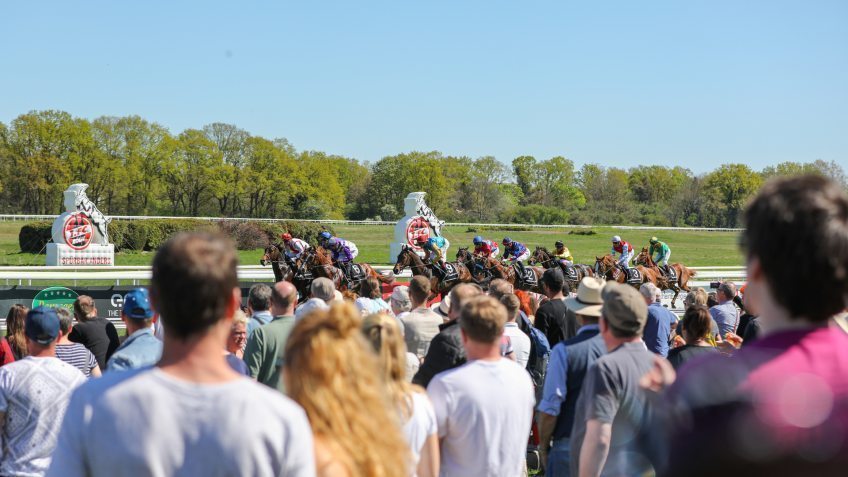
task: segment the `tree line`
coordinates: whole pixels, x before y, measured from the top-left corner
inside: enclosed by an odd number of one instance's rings
[[[299,151],[284,138],[269,139],[253,135],[231,124],[215,123],[173,135],[167,128],[137,116],[83,119],[58,110],[24,113],[7,124],[0,122],[0,209],[5,213],[52,214],[62,212],[62,191],[73,182],[90,183],[88,195],[104,213],[115,215],[161,215],[283,218],[302,219],[333,218],[395,220],[403,214],[403,199],[410,191],[426,191],[429,204],[441,219],[451,221],[557,224],[633,224],[720,227],[737,227],[744,203],[771,177],[811,172],[828,176],[847,186],[845,170],[834,161],[786,162],[757,171],[744,164],[725,164],[706,174],[695,174],[686,167],[653,165],[624,169],[589,163],[579,167],[563,156],[540,160],[530,156],[517,157],[508,165],[491,157],[448,156],[437,151],[400,153],[371,163],[318,151]]]

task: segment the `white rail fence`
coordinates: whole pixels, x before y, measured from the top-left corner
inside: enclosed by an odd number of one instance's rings
[[[446,226],[489,227],[494,228],[516,227],[536,229],[572,229],[611,228],[625,230],[658,230],[691,231],[736,232],[743,230],[739,228],[680,227],[650,226],[604,225],[582,225],[560,224],[549,225],[529,224],[470,223],[462,222],[445,223]],[[278,222],[289,221],[308,222],[332,225],[352,225],[357,226],[377,225],[394,226],[397,222],[389,221],[310,219],[272,218],[207,217],[150,216],[134,216],[112,215],[111,219],[132,220],[169,219],[195,219],[213,221],[237,221]],[[0,214],[0,221],[54,220],[56,215],[18,214]]]

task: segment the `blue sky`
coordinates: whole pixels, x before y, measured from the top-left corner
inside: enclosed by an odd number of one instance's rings
[[[711,0],[510,2],[504,1],[446,1],[396,2],[8,2],[0,18],[0,122],[34,109],[61,109],[82,117],[137,114],[178,131],[218,121],[232,123],[260,136],[288,138],[298,149],[315,149],[372,161],[386,155],[413,150],[439,150],[446,154],[492,155],[506,162],[523,153],[543,158],[562,154],[579,164],[591,162],[624,167],[641,164],[683,165],[701,173],[727,162],[744,162],[758,169],[782,161],[833,160],[848,168],[848,2],[842,0],[768,1]]]

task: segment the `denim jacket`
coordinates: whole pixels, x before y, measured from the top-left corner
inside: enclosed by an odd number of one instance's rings
[[[132,333],[118,348],[113,354],[108,361],[106,371],[117,371],[135,369],[153,365],[160,359],[162,352],[162,342],[154,336],[153,332],[149,327]]]

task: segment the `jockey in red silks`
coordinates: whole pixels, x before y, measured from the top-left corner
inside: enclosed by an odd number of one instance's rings
[[[496,258],[499,253],[499,249],[498,244],[492,241],[483,239],[484,238],[480,236],[476,236],[472,239],[475,246],[474,249],[473,254],[477,256]]]
[[[612,241],[611,255],[615,258],[617,253],[620,254],[617,263],[617,265],[623,269],[628,275],[630,270],[629,263],[633,257],[634,253],[634,249],[628,242],[624,241],[618,236],[613,236]]]
[[[280,235],[283,242],[285,255],[292,261],[296,261],[302,256],[304,252],[310,248],[309,244],[304,240],[297,238],[293,238],[290,233],[284,233]]]

